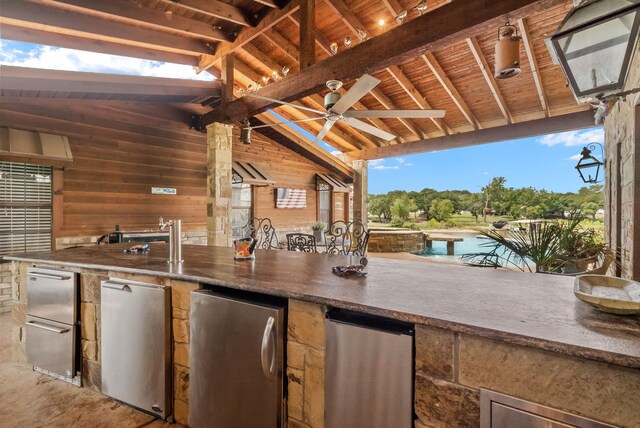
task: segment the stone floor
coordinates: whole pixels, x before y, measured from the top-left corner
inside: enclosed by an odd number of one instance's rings
[[[129,407],[91,390],[70,385],[12,362],[11,337],[11,313],[1,313],[0,318],[0,428],[74,427],[91,428],[130,427],[154,428],[167,427],[175,428],[179,425],[172,425]]]

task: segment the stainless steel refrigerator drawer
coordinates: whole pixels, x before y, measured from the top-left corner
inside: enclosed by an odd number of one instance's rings
[[[102,393],[158,416],[165,418],[171,414],[171,348],[170,291],[169,287],[117,279],[113,279],[101,283],[101,347]]]
[[[27,271],[27,313],[34,316],[54,320],[68,324],[72,324],[76,322],[76,298],[75,273],[63,270],[43,268],[29,268]]]
[[[27,362],[35,366],[60,375],[72,378],[75,374],[75,326],[57,322],[28,315],[26,325],[26,340]]]

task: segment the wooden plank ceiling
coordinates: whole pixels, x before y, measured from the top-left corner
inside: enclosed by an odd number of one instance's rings
[[[274,85],[272,74],[277,71],[279,84],[301,71],[300,57],[305,65],[323,62],[332,56],[330,44],[337,43],[340,56],[362,43],[451,3],[464,8],[468,0],[316,0],[311,8],[308,0],[224,0],[111,0],[107,2],[88,0],[25,0],[4,3],[0,19],[2,38],[193,65],[219,76],[224,56],[233,52],[234,60],[224,63],[233,68],[235,96],[252,83]],[[397,149],[386,152],[383,147],[412,142],[428,142],[452,135],[575,113],[588,110],[588,106],[577,104],[559,66],[553,64],[544,42],[556,29],[573,4],[572,0],[540,0],[529,16],[517,16],[513,23],[523,37],[521,48],[521,74],[510,79],[498,80],[493,79],[494,48],[498,27],[487,27],[433,50],[372,71],[381,83],[355,105],[355,109],[441,109],[446,111],[445,119],[369,119],[370,123],[398,136],[390,144],[338,122],[324,140],[329,145],[355,159],[403,153]],[[287,120],[307,119],[315,114],[287,106],[273,109]],[[323,90],[294,101],[299,105],[323,110]],[[288,138],[306,139],[289,125],[277,125],[276,129]],[[301,128],[313,134],[319,132],[324,120],[301,122]],[[315,31],[300,32],[301,24],[313,19],[315,15]],[[273,116],[262,113],[255,116],[263,123],[275,123]],[[500,0],[516,9],[527,2],[511,0]],[[395,18],[404,11],[409,12],[401,24]],[[309,36],[315,40],[315,52],[310,52]],[[344,81],[346,91],[355,80]],[[290,74],[282,80],[283,66]],[[213,106],[224,110],[226,104]]]

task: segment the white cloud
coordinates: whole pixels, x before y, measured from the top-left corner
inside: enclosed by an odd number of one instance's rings
[[[395,170],[399,169],[399,166],[389,166],[381,165],[377,165],[373,167],[373,169],[378,170]]]
[[[369,166],[373,167],[376,166],[381,165],[384,161],[384,159],[374,159],[369,161]]]
[[[36,68],[91,72],[122,74],[201,80],[213,80],[213,75],[204,72],[197,75],[193,66],[144,60],[136,58],[117,56],[98,53],[46,46],[39,46],[25,53],[16,49],[10,50],[6,42],[0,44],[0,64]]]
[[[550,147],[558,145],[561,145],[569,147],[578,146],[584,146],[595,141],[601,144],[604,144],[604,131],[601,127],[596,129],[594,129],[583,131],[573,131],[547,135],[539,139],[539,143]]]
[[[577,154],[567,158],[566,159],[566,160],[571,161],[579,161],[581,158],[582,157],[581,154]]]
[[[489,175],[489,172],[484,172],[481,174],[485,175]]]
[[[413,166],[413,163],[405,163],[405,166]]]
[[[407,161],[403,158],[397,158],[395,159],[398,163],[403,164]]]

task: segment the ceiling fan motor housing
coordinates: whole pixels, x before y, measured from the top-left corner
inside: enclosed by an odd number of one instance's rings
[[[324,98],[324,105],[326,110],[330,110],[338,101],[341,97],[340,93],[331,91]]]

